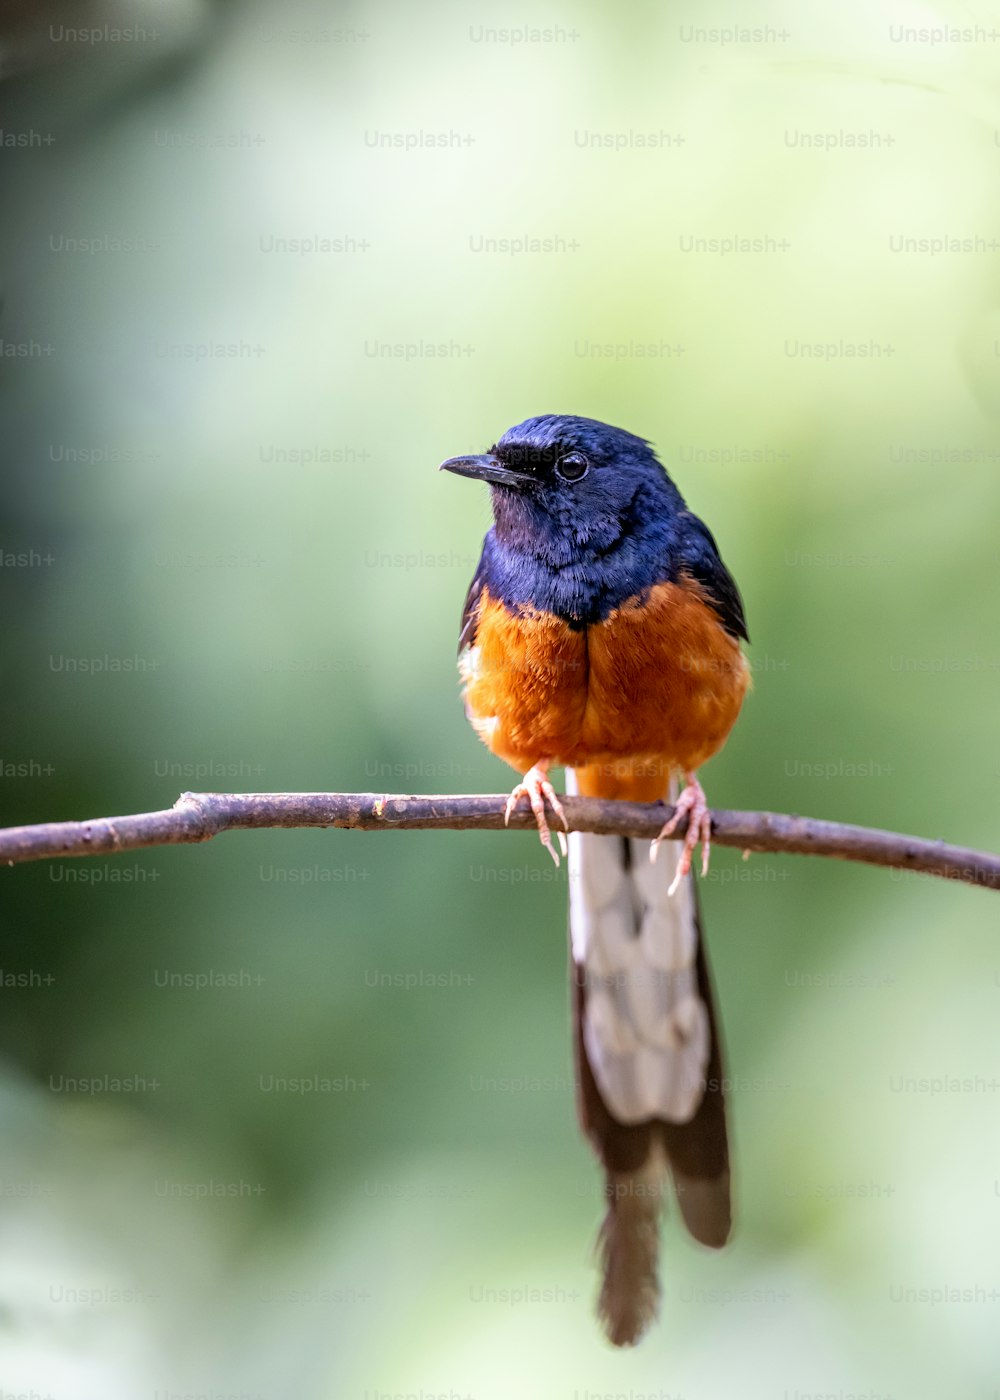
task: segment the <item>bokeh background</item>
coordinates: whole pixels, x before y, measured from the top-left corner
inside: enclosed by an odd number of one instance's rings
[[[181,790],[498,791],[513,780],[464,724],[453,665],[458,616],[489,514],[485,491],[435,469],[537,412],[582,412],[647,435],[717,539],[746,596],[756,688],[726,750],[703,775],[716,805],[813,813],[996,849],[998,839],[997,602],[1000,493],[1000,31],[987,4],[549,4],[121,3],[0,13],[2,156],[3,659],[0,818],[7,824],[168,807]],[[204,846],[15,868],[4,874],[0,1009],[0,1386],[50,1399],[546,1397],[996,1397],[1000,1268],[1000,963],[995,896],[972,888],[835,863],[717,851],[702,893],[731,1067],[740,1222],[729,1250],[704,1254],[666,1220],[662,1322],[634,1353],[613,1353],[591,1316],[600,1178],[574,1122],[564,943],[566,888],[530,834],[285,832],[229,834]]]

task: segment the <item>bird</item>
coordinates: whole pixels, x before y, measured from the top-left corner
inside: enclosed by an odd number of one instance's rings
[[[703,1245],[720,1248],[730,1237],[732,1219],[723,1055],[691,861],[700,842],[703,876],[708,869],[712,821],[697,770],[722,748],[738,716],[752,677],[742,643],[749,641],[742,598],[708,527],[692,513],[647,439],[585,416],[545,414],[511,427],[485,453],[448,458],[439,469],[489,484],[493,518],[464,604],[457,660],[467,718],[481,741],[521,775],[506,804],[506,822],[526,797],[542,844],[558,865],[548,814],[568,865],[571,996],[578,1113],[582,1129],[603,1167],[605,1216],[597,1239],[601,1276],[597,1310],[608,1341],[619,1347],[637,1344],[659,1312],[659,1223],[669,1180],[687,1231]],[[565,768],[567,793],[618,800],[673,803],[673,813],[654,841],[568,831],[565,810],[548,774]],[[674,835],[686,816],[683,840]]]

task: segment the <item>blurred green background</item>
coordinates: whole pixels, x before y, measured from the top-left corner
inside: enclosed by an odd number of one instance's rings
[[[996,849],[1000,352],[1000,35],[987,5],[662,5],[258,4],[3,9],[2,314],[4,660],[1,819],[9,824],[168,807],[181,790],[499,791],[514,781],[465,725],[453,662],[459,613],[489,515],[486,493],[435,471],[535,412],[585,413],[648,436],[719,543],[746,596],[756,688],[724,753],[702,776],[715,805],[805,812]],[[717,852],[702,894],[730,1059],[740,1221],[730,1249],[707,1255],[665,1222],[662,1322],[634,1353],[612,1353],[591,1316],[600,1178],[575,1125],[566,990],[564,881],[529,834],[286,832],[230,834],[204,846],[14,868],[4,879],[0,1039],[0,1384],[49,1397],[546,1397],[995,1397],[1000,1185],[997,907],[987,892],[848,865]]]

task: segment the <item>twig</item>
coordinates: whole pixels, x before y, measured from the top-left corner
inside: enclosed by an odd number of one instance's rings
[[[201,842],[229,829],[336,827],[363,830],[437,829],[501,830],[506,796],[389,796],[337,793],[183,793],[170,810],[79,822],[55,822],[0,830],[0,863],[12,864],[48,858],[108,854],[153,846]],[[712,812],[713,842],[749,851],[822,856],[902,869],[1000,890],[1000,856],[881,830],[783,814],[718,810]],[[645,805],[570,796],[563,801],[571,830],[651,838],[658,833],[671,810],[661,804]],[[526,806],[511,816],[511,829],[533,828],[533,820]]]

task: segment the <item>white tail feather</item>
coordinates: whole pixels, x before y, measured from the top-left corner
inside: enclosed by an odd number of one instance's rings
[[[679,842],[663,842],[656,864],[650,861],[650,841],[629,839],[627,856],[623,838],[573,832],[569,838],[570,922],[573,960],[585,986],[582,1033],[584,1048],[603,1101],[616,1120],[627,1125],[656,1119],[685,1124],[695,1115],[703,1095],[711,1041],[709,1013],[699,993],[697,966],[697,925],[691,876],[683,881],[674,895],[667,894],[682,850]],[[576,792],[575,774],[567,769],[567,792]]]

